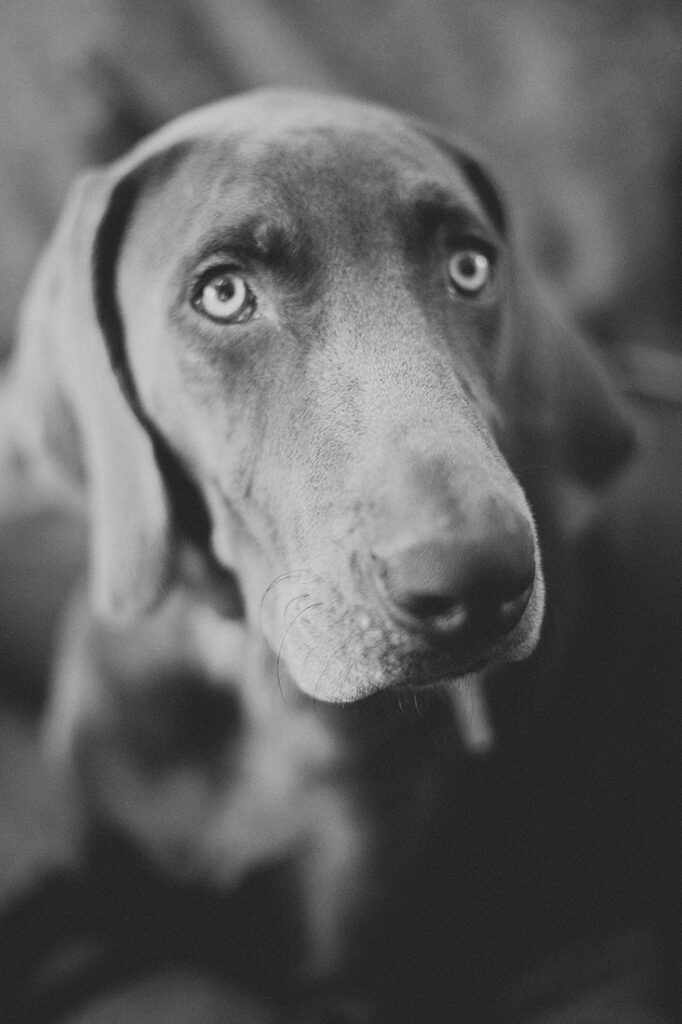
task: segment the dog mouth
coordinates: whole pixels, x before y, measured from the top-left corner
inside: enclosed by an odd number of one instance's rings
[[[322,598],[322,581],[306,581],[306,586],[294,595],[280,594],[279,628],[265,631],[279,664],[284,664],[297,687],[312,698],[334,703],[349,703],[385,689],[396,693],[450,687],[491,665],[519,660],[529,656],[537,641],[542,610],[541,582],[536,579],[532,585],[524,589],[510,607],[501,609],[494,622],[480,626],[480,618],[459,609],[424,616],[419,628],[413,619],[394,615],[377,597],[349,608],[339,594]]]

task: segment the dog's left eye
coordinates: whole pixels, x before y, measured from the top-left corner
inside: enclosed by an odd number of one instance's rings
[[[192,304],[196,310],[215,322],[227,324],[244,322],[252,316],[255,308],[255,297],[243,277],[228,268],[222,267],[210,271],[202,277],[192,299]]]
[[[471,297],[479,294],[491,278],[492,272],[491,260],[480,249],[469,247],[455,251],[449,258],[447,266],[448,275],[452,284],[461,295]]]

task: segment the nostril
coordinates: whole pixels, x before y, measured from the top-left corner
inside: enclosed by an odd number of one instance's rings
[[[447,617],[448,628],[455,629],[463,625],[468,616],[467,609],[447,567],[443,546],[434,542],[409,545],[382,555],[373,549],[371,553],[374,571],[380,590],[391,610],[398,618],[412,620],[417,624]]]
[[[498,609],[498,614],[501,621],[506,624],[513,625],[520,619],[530,599],[533,589],[533,581],[528,586],[515,597],[501,602]]]
[[[465,536],[449,534],[416,541],[394,542],[371,550],[373,572],[379,593],[391,617],[413,629],[434,631],[445,636],[466,628],[472,635],[493,636],[510,631],[522,617],[533,590],[535,573],[534,544],[530,526],[514,531],[500,529],[483,535]]]
[[[453,600],[451,595],[420,593],[415,591],[414,593],[408,592],[402,595],[401,605],[405,611],[420,619],[426,619],[444,615],[451,611],[453,607]]]
[[[470,599],[483,607],[493,608],[504,616],[512,612],[522,601],[525,606],[532,590],[535,577],[534,560],[524,569],[519,565],[511,565],[500,562],[496,565],[484,565],[477,580],[470,590]]]

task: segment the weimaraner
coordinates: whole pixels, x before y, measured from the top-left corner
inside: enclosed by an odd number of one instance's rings
[[[545,599],[543,565],[550,579],[571,496],[595,493],[626,458],[632,433],[605,373],[583,342],[558,319],[522,264],[499,190],[471,151],[433,127],[376,106],[336,97],[269,91],[239,96],[192,113],[157,132],[116,163],[79,179],[27,294],[16,358],[5,390],[14,445],[57,470],[83,493],[90,526],[90,612],[68,630],[52,720],[52,740],[73,752],[91,796],[167,864],[231,883],[253,865],[313,843],[304,887],[318,965],[338,962],[337,925],[382,876],[382,835],[406,860],[438,794],[438,756],[429,740],[401,760],[405,719],[378,724],[376,711],[422,691],[462,694],[484,675],[501,686],[506,664],[531,657],[540,637]],[[240,706],[220,743],[232,752],[218,767],[187,761],[180,716],[168,727],[168,694],[185,668],[217,690],[236,687]],[[392,773],[404,791],[399,813],[377,812],[376,779]],[[367,768],[367,748],[383,743],[383,769]],[[468,727],[472,744],[488,737],[473,708]],[[356,704],[352,724],[320,704]]]

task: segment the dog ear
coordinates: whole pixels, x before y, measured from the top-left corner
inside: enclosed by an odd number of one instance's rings
[[[111,169],[86,173],[75,184],[52,239],[42,257],[24,299],[14,360],[8,375],[4,397],[12,447],[21,457],[48,469],[56,477],[75,485],[84,493],[90,525],[90,577],[94,607],[99,614],[126,620],[157,602],[167,584],[173,561],[173,543],[167,498],[151,440],[134,415],[115,376],[95,306],[94,253],[96,236],[109,209],[112,192],[122,176]]]
[[[496,394],[505,413],[520,456],[530,467],[530,471],[548,472],[558,480],[593,490],[607,483],[632,455],[635,445],[634,421],[603,362],[585,339],[561,316],[558,307],[532,277],[521,269],[517,271],[508,334],[501,348],[496,369]]]

